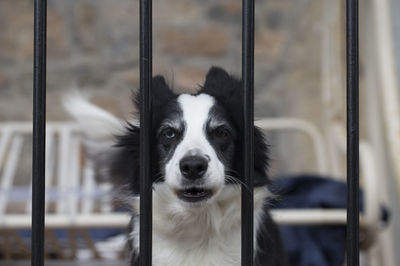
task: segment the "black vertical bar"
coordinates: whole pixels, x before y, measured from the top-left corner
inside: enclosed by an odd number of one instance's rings
[[[31,263],[32,266],[44,266],[44,219],[45,211],[44,207],[45,197],[45,149],[46,91],[46,34],[47,0],[35,0],[34,7],[34,76],[33,111],[33,142],[32,165],[32,231],[31,248],[32,252]]]
[[[347,266],[359,266],[359,64],[358,25],[358,0],[347,0],[347,58]]]
[[[150,156],[151,134],[151,92],[152,66],[152,0],[141,0],[140,3],[140,89],[141,101],[140,124],[140,266],[147,266],[152,265],[152,187],[150,175]]]
[[[245,131],[243,139],[244,149],[244,185],[242,185],[242,241],[241,245],[242,250],[241,254],[242,266],[252,266],[253,264],[254,229],[253,220],[253,183],[254,161],[254,140],[253,142],[254,116],[254,0],[243,0],[242,45],[242,75],[244,90],[243,118]],[[246,185],[250,189],[244,189]]]

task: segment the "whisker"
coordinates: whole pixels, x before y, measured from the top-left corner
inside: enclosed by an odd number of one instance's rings
[[[239,176],[241,175],[236,171],[230,168],[227,168],[226,170],[227,172],[231,172],[231,173],[236,175]]]
[[[159,181],[163,178],[164,178],[164,175],[160,172],[159,172],[154,175],[157,176],[158,176],[155,181],[152,182],[155,183]]]
[[[235,180],[228,176],[226,176],[226,179],[232,182],[233,183],[229,185],[235,187],[233,188],[239,191],[241,190],[241,185],[236,183],[235,184]]]
[[[241,184],[246,189],[250,192],[251,192],[250,188],[244,183],[240,180],[237,178],[233,176],[225,174],[227,175],[225,175],[229,180],[234,181],[235,181]]]

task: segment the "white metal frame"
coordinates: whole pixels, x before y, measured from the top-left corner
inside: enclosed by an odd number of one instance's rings
[[[111,198],[103,199],[101,210],[94,210],[94,196],[100,194],[107,197],[107,188],[101,188],[95,181],[94,170],[91,166],[92,162],[88,161],[84,166],[80,164],[82,153],[80,148],[81,142],[78,128],[75,124],[67,123],[48,123],[47,128],[46,184],[49,188],[53,181],[57,181],[56,186],[52,185],[56,192],[50,193],[46,203],[46,225],[47,229],[66,228],[126,228],[130,218],[128,213],[111,213]],[[25,229],[31,227],[30,204],[30,194],[26,199],[26,214],[14,214],[5,212],[5,206],[8,200],[6,191],[11,191],[16,169],[22,146],[23,136],[31,134],[31,123],[2,123],[0,127],[0,163],[0,167],[4,167],[3,175],[0,184],[3,193],[0,194],[0,229]],[[364,179],[366,212],[361,218],[361,224],[364,231],[368,233],[368,239],[375,239],[379,222],[379,201],[377,197],[376,171],[374,164],[373,154],[368,144],[362,143],[360,148],[361,166]],[[257,120],[256,125],[266,131],[272,131],[287,132],[296,131],[306,134],[312,141],[316,155],[319,173],[323,175],[328,174],[329,164],[327,157],[327,149],[323,141],[323,135],[314,125],[304,120],[292,118],[265,118]],[[278,223],[290,225],[344,225],[346,221],[346,211],[341,209],[326,210],[322,209],[306,209],[304,210],[273,210],[273,215]],[[49,202],[56,200],[56,212],[49,212]],[[343,136],[338,138],[338,146],[344,150]],[[53,194],[58,194],[58,199],[50,199]],[[56,160],[58,169],[54,169]],[[54,146],[58,147],[57,153]]]

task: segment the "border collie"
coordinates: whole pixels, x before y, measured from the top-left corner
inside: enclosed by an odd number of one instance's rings
[[[243,97],[242,82],[218,67],[212,67],[207,74],[205,82],[198,92],[192,94],[182,93],[176,95],[161,76],[155,76],[152,81],[152,139],[151,154],[153,193],[153,266],[209,266],[240,265],[241,257],[241,184],[243,184],[243,146],[241,142],[243,131],[242,101]],[[105,128],[109,128],[111,134],[119,133],[112,150],[104,151],[100,157],[101,165],[107,167],[107,173],[114,182],[120,198],[124,194],[133,208],[129,237],[131,256],[131,266],[139,265],[139,144],[139,124],[130,122],[124,129],[115,117],[87,102],[76,100],[67,102],[67,109],[81,124],[85,132],[92,136],[101,135]],[[254,185],[254,242],[255,266],[282,266],[287,264],[277,226],[272,220],[267,207],[267,201],[270,194],[266,186],[270,182],[267,173],[268,159],[266,142],[261,131],[254,127]],[[137,97],[134,103],[138,111],[140,105]]]

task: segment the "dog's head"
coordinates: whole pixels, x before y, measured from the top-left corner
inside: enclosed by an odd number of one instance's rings
[[[226,186],[243,183],[243,147],[242,143],[243,129],[243,122],[242,101],[243,93],[242,82],[231,76],[220,68],[214,67],[207,74],[205,83],[197,94],[174,94],[161,75],[152,79],[152,125],[153,139],[151,152],[152,162],[152,180],[153,184],[163,183],[172,193],[184,203],[198,204],[205,203],[210,199],[214,197]],[[114,159],[111,171],[113,176],[117,176],[123,184],[129,183],[130,191],[137,195],[139,191],[139,127],[129,124],[126,134],[120,137],[117,146],[121,147]],[[254,128],[255,154],[254,153],[255,170],[254,182],[256,186],[265,185],[268,181],[266,170],[268,162],[267,153],[267,147],[263,135],[258,128]],[[139,103],[136,99],[136,105],[139,110]]]

